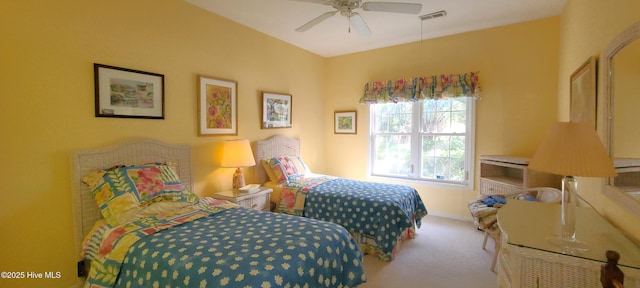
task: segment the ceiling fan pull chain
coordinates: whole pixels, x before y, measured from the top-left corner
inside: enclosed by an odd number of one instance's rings
[[[348,22],[348,32],[350,35],[351,31],[351,18],[352,14],[351,13],[351,9],[349,8],[347,20]]]

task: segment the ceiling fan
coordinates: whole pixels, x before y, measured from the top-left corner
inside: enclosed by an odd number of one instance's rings
[[[306,31],[322,22],[340,12],[341,15],[347,17],[350,23],[349,31],[352,25],[357,33],[365,36],[371,34],[371,31],[362,16],[353,10],[361,8],[365,11],[374,11],[400,13],[411,14],[418,14],[422,8],[422,4],[414,3],[384,2],[362,2],[362,0],[293,0],[291,1],[307,2],[329,6],[331,6],[337,10],[328,12],[327,12],[317,17],[297,28],[295,31],[300,32]]]

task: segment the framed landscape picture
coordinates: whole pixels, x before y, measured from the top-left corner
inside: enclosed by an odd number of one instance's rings
[[[334,134],[357,134],[357,111],[338,111],[334,113]]]
[[[261,119],[262,124],[261,129],[279,128],[292,128],[292,95],[267,92],[263,92],[262,97],[262,115]]]
[[[164,75],[160,74],[94,63],[95,101],[95,117],[136,118],[159,119],[164,119]]]
[[[198,75],[198,91],[199,97],[198,102],[199,120],[199,135],[237,135],[237,81],[218,79],[206,76]]]
[[[597,124],[596,113],[597,97],[596,99],[597,84],[597,58],[592,56],[585,62],[571,75],[570,82],[570,122],[589,122],[596,130]]]

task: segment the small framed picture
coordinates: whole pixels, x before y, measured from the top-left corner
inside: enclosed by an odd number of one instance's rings
[[[237,135],[238,131],[237,126],[237,81],[218,79],[206,76],[198,75],[198,89],[199,99],[198,103],[199,127],[199,136],[214,135]]]
[[[95,117],[141,118],[154,119],[164,119],[164,75],[160,74],[94,63],[95,99]]]
[[[336,111],[334,119],[334,134],[357,134],[357,111]]]
[[[281,128],[292,128],[292,95],[267,92],[263,92],[262,97],[262,129]]]

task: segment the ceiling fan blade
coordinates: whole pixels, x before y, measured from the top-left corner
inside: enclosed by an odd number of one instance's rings
[[[420,13],[423,4],[411,3],[384,2],[367,2],[362,4],[361,8],[366,11],[371,11],[392,12],[397,13],[416,14]]]
[[[289,0],[292,1],[303,2],[307,2],[312,3],[325,5],[330,6],[332,5],[332,2],[328,0]]]
[[[358,34],[364,36],[368,36],[372,34],[372,33],[365,21],[359,13],[353,12],[349,18],[351,24]]]
[[[296,29],[294,30],[297,32],[304,32],[327,19],[334,15],[339,11],[335,11],[327,12],[319,16],[304,24]]]

